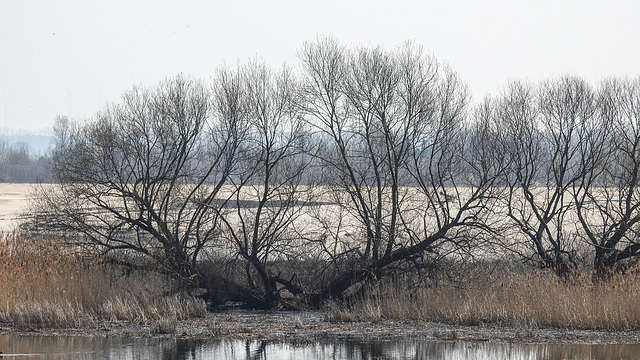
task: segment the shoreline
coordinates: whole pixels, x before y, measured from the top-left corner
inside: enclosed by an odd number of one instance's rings
[[[15,330],[5,324],[0,324],[0,335],[36,336],[134,337],[167,338],[187,338],[207,340],[232,340],[307,341],[330,342],[342,340],[355,340],[364,341],[397,339],[435,341],[450,341],[522,343],[573,344],[627,344],[640,343],[640,330],[622,331],[560,329],[533,329],[506,327],[491,325],[465,326],[416,321],[344,322],[325,321],[323,312],[273,312],[238,310],[231,310],[218,313],[211,313],[203,318],[176,321],[171,329],[165,333],[158,331],[158,322],[147,325],[142,325],[121,321],[106,321],[91,319],[80,320],[84,325],[74,329],[53,329]]]

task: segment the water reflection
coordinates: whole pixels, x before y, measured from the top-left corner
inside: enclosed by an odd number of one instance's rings
[[[509,359],[534,360],[577,359],[640,359],[640,345],[568,345],[546,344],[506,344],[486,342],[437,342],[421,340],[364,341],[348,340],[333,342],[286,342],[266,341],[163,339],[142,338],[42,336],[6,336],[0,336],[0,350],[5,353],[3,359],[98,359],[120,360],[141,359],[187,360],[216,359],[260,360],[319,359],[371,360],[376,359]]]

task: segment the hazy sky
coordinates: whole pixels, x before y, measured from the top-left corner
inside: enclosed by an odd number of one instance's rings
[[[118,0],[100,1],[0,0],[0,127],[38,129],[52,126],[55,115],[68,115],[75,119],[91,117],[108,103],[120,101],[121,95],[135,85],[153,86],[166,77],[181,73],[208,81],[219,66],[225,63],[232,65],[258,56],[277,68],[284,62],[296,67],[296,54],[303,42],[326,36],[333,36],[346,45],[381,45],[391,48],[407,40],[412,40],[426,47],[440,60],[448,63],[469,85],[477,101],[489,93],[495,93],[510,80],[518,79],[536,81],[568,73],[581,76],[595,84],[607,76],[640,76],[640,1],[487,0],[483,1],[326,0],[322,1],[280,0],[264,1],[208,1]]]

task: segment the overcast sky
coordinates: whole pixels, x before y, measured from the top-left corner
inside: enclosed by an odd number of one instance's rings
[[[119,101],[122,95],[134,85],[153,86],[166,77],[180,73],[209,81],[219,65],[240,63],[257,56],[276,67],[285,62],[295,67],[297,63],[296,53],[303,42],[330,35],[349,46],[382,45],[391,48],[407,40],[412,40],[430,50],[438,59],[448,63],[469,85],[476,100],[497,91],[511,79],[535,81],[566,74],[578,75],[595,84],[607,76],[640,76],[640,1],[487,0],[483,1],[326,0],[322,1],[284,0],[260,1],[206,1],[120,0],[98,1],[0,0],[0,127],[35,129],[51,127],[56,115],[68,115],[73,118],[91,117],[108,103]]]

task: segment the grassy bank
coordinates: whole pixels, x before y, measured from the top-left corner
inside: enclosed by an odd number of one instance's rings
[[[605,330],[640,330],[640,275],[617,276],[607,283],[593,284],[590,274],[586,273],[566,282],[552,275],[533,271],[529,274],[506,272],[488,279],[480,283],[457,286],[420,287],[412,290],[407,281],[386,282],[377,286],[368,288],[358,299],[347,304],[332,304],[328,307],[327,318],[336,321],[361,321],[414,320],[463,325],[498,325],[528,328],[551,328]]]
[[[119,321],[127,321],[139,324],[157,324],[160,330],[173,321],[194,317],[200,317],[206,315],[206,305],[201,301],[178,296],[166,297],[161,295],[166,288],[166,281],[159,277],[146,274],[124,276],[119,268],[90,259],[83,258],[60,247],[54,242],[28,238],[18,235],[1,235],[0,243],[0,323],[22,330],[46,328],[79,328],[91,326],[96,320]]]

